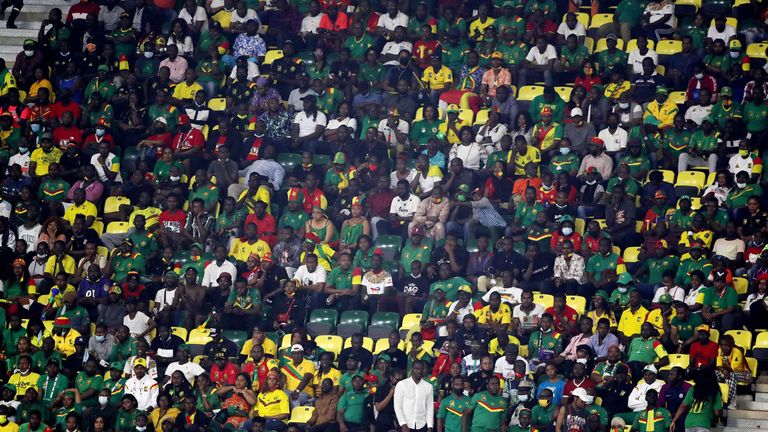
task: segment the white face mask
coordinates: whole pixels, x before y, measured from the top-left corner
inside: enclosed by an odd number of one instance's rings
[[[146,431],[147,429],[147,427],[145,426],[136,426],[136,430],[140,432]]]
[[[617,288],[619,292],[619,293],[624,294],[628,291],[627,287],[619,287]]]
[[[617,105],[619,105],[620,109],[624,110],[628,108],[630,104],[625,102],[621,102]]]
[[[570,153],[570,148],[566,147],[561,147],[559,150],[562,155],[566,155]]]
[[[741,189],[746,187],[747,184],[745,183],[741,183],[737,182],[736,185],[737,187]]]
[[[94,337],[97,342],[104,342],[106,340],[106,336],[104,335],[96,335]]]
[[[18,149],[21,154],[22,152],[22,154],[27,152],[28,150],[28,148],[26,147],[19,147]]]
[[[739,52],[735,52],[731,51],[730,53],[729,51],[729,56],[734,59],[739,57],[740,53]]]
[[[563,235],[568,236],[572,234],[573,232],[573,228],[567,227],[563,227],[561,231],[562,231]]]
[[[34,51],[32,50],[24,50],[24,54],[28,57],[32,57],[34,55]]]
[[[180,181],[181,176],[180,178],[180,176],[170,176],[169,179],[174,182],[179,181]]]
[[[527,394],[520,394],[522,395],[517,395],[517,397],[518,401],[523,402],[527,402],[529,399],[529,395]]]
[[[144,53],[144,57],[148,59],[152,58],[154,54],[154,52],[152,51],[145,51]]]
[[[597,183],[596,180],[591,180],[593,181],[586,181],[586,184],[591,185],[593,185]]]
[[[95,131],[95,135],[99,137],[101,137],[105,135],[105,129],[96,129]]]
[[[694,75],[696,79],[700,79],[699,80],[703,78],[704,76],[704,74],[702,73],[698,73]]]
[[[104,396],[99,396],[98,399],[99,403],[103,406],[107,405],[109,398],[110,397]]]
[[[580,363],[586,365],[587,363],[587,359],[585,358],[578,358],[577,360],[576,358],[576,363]]]

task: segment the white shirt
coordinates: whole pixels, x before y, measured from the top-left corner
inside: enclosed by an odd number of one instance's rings
[[[458,158],[463,161],[463,165],[467,170],[478,171],[480,168],[481,164],[485,164],[487,160],[487,154],[485,147],[475,142],[473,142],[468,145],[458,144],[454,144],[449,151],[449,160],[453,160],[454,158]]]
[[[513,368],[514,364],[507,361],[505,356],[501,356],[500,358],[496,360],[494,371],[494,373],[499,374],[505,379],[512,379],[515,377]],[[529,374],[529,365],[527,360],[523,357],[518,355],[515,361],[523,361],[526,367],[525,374]]]
[[[246,9],[246,15],[242,17],[238,15],[237,10],[231,14],[231,18],[230,23],[245,23],[252,19],[259,21],[259,18],[255,10],[251,9]],[[319,24],[319,19],[318,22]]]
[[[296,113],[294,119],[294,123],[299,125],[299,137],[305,137],[315,133],[318,125],[325,127],[327,123],[326,115],[318,110],[314,116],[309,116],[303,111]]]
[[[728,164],[728,169],[735,177],[737,173],[741,171],[745,171],[751,174],[754,162],[753,158],[750,156],[744,158],[738,154],[735,154],[729,159]]]
[[[165,288],[159,290],[156,294],[154,301],[157,306],[158,310],[161,311],[171,306],[175,299],[178,290],[174,289],[170,290]]]
[[[17,228],[18,234],[18,238],[26,241],[27,245],[27,252],[31,252],[35,250],[37,245],[37,240],[42,228],[42,227],[39,223],[29,229],[22,224]]]
[[[530,50],[526,57],[526,60],[534,64],[539,65],[547,65],[550,60],[554,60],[557,58],[557,54],[556,50],[552,44],[548,44],[544,51],[545,52],[540,52],[538,47],[534,45]]]
[[[434,404],[433,387],[423,379],[417,383],[410,377],[399,382],[395,387],[394,402],[394,406],[398,424],[402,426],[408,426],[410,429],[433,428]]]
[[[647,384],[645,380],[641,379],[629,395],[627,406],[635,412],[643,411],[647,408],[647,403],[645,399],[645,396],[648,390],[653,389],[658,392],[665,383],[665,382],[657,378],[651,385]]]
[[[420,172],[418,175],[418,180],[419,186],[423,193],[429,193],[434,187],[435,183],[442,181],[442,177],[438,176],[423,176]]]
[[[128,379],[125,384],[125,394],[129,394],[134,396],[138,403],[137,409],[144,411],[151,407],[153,408],[157,407],[157,398],[159,391],[157,382],[147,374],[143,378],[139,379],[134,376]]]
[[[489,137],[491,140],[491,144],[486,143],[482,144],[487,147],[494,146],[494,151],[497,151],[501,149],[498,144],[503,136],[507,134],[508,130],[507,125],[500,123],[490,129],[484,126],[480,128],[480,129],[476,135],[475,140],[480,143],[486,138]]]
[[[569,28],[566,22],[562,22],[558,27],[557,32],[558,35],[561,35],[566,38],[572,34],[578,37],[586,37],[586,31],[584,27],[578,20],[574,29]]]
[[[399,144],[395,133],[395,129],[402,134],[409,135],[409,123],[402,119],[398,119],[397,127],[394,129],[389,126],[387,118],[380,120],[376,131],[383,133],[385,141],[389,146]]]
[[[684,118],[687,122],[687,120],[693,121],[696,125],[700,126],[703,120],[711,114],[712,106],[711,104],[705,106],[696,104],[698,105],[693,105],[688,108],[685,113]]]
[[[677,20],[674,13],[675,9],[674,3],[671,1],[664,1],[660,3],[652,2],[647,5],[644,12],[650,14],[649,21],[650,23],[655,24],[660,23],[664,16],[671,16],[663,23],[670,27],[675,27]]]
[[[90,164],[93,165],[97,173],[98,178],[103,182],[110,181],[108,177],[106,176],[104,168],[98,161],[100,154],[96,153],[91,157]],[[105,164],[107,168],[111,171],[114,161],[117,160],[119,165],[119,159],[117,159],[116,155],[110,152],[105,158]],[[113,182],[122,183],[122,178],[119,170]]]
[[[740,238],[736,238],[732,240],[728,240],[722,237],[716,240],[712,248],[713,254],[724,256],[730,260],[735,260],[738,253],[744,253],[745,249],[745,242]]]
[[[400,180],[397,175],[396,171],[393,171],[390,175],[390,189],[396,189],[397,184]],[[407,181],[410,183],[415,179],[418,173],[416,169],[411,169],[405,179]]]
[[[482,298],[484,302],[488,303],[490,301],[490,297],[492,293],[496,292],[500,293],[501,301],[505,302],[511,305],[517,305],[521,303],[521,297],[523,290],[520,288],[512,287],[508,288],[498,287],[494,287],[485,294],[484,294]]]
[[[218,279],[221,274],[226,273],[230,274],[232,280],[236,280],[237,269],[229,260],[224,260],[223,264],[220,267],[214,260],[205,267],[202,284],[205,287],[218,287]]]
[[[317,34],[321,18],[322,18],[322,13],[319,13],[315,16],[308,15],[303,18],[301,23],[300,30],[301,33],[310,33]]]
[[[628,132],[619,126],[614,133],[610,132],[609,128],[605,128],[598,133],[598,137],[604,141],[605,145],[605,152],[614,152],[626,149],[628,138]]]
[[[30,153],[28,150],[25,154],[18,153],[14,155],[9,158],[8,167],[13,166],[11,165],[17,164],[21,167],[21,171],[23,176],[29,176],[28,171],[30,160]]]
[[[541,305],[534,303],[533,308],[530,312],[526,312],[521,309],[521,305],[515,306],[513,309],[512,317],[518,319],[520,323],[520,328],[530,329],[538,327],[538,322],[540,317],[544,314],[545,310]]]
[[[197,6],[195,11],[193,15],[188,12],[186,8],[182,8],[178,15],[178,18],[183,19],[188,25],[192,25],[197,22],[203,22],[201,29],[201,33],[208,31],[208,19],[207,14],[205,8],[201,6]],[[234,19],[234,14],[232,14],[232,19]]]
[[[633,70],[634,74],[642,74],[643,70],[642,67],[642,63],[645,58],[651,58],[655,65],[659,65],[657,53],[652,49],[648,48],[648,50],[645,55],[641,55],[638,48],[629,53],[628,58],[628,64]]]
[[[464,317],[474,313],[474,307],[470,301],[465,307],[461,308],[458,307],[459,303],[458,301],[455,301],[450,304],[448,312],[449,317],[455,310],[457,315],[456,319],[458,322],[462,322]]]
[[[394,18],[390,17],[389,13],[386,13],[380,16],[377,23],[377,27],[382,27],[389,31],[394,31],[396,27],[401,26],[408,27],[409,16],[399,10],[397,14]]]
[[[346,126],[352,130],[350,132],[357,130],[357,120],[351,117],[347,117],[344,119],[339,120],[338,118],[331,119],[327,124],[326,129],[334,130],[338,129],[342,125]]]
[[[12,211],[12,204],[7,201],[1,198],[0,199],[0,216],[3,216],[10,219],[11,209]]]
[[[723,31],[721,32],[717,30],[716,26],[713,25],[709,27],[707,33],[706,38],[710,39],[714,42],[716,40],[721,40],[725,44],[727,49],[728,43],[731,38],[736,36],[736,30],[731,26],[725,24]]]
[[[181,371],[185,377],[190,383],[194,383],[196,377],[206,372],[199,364],[189,361],[182,365],[177,361],[169,364],[165,372],[165,376],[171,377],[175,371]]]
[[[317,95],[313,89],[309,88],[305,92],[299,91],[301,90],[297,88],[293,89],[289,95],[288,101],[288,105],[294,109],[294,111],[298,112],[303,111],[303,102],[301,99],[307,95]]]
[[[389,213],[393,213],[400,217],[413,217],[421,201],[419,197],[411,193],[405,201],[399,195],[394,197],[391,203]]]
[[[326,280],[326,276],[327,276],[325,268],[320,265],[318,265],[314,272],[310,272],[305,264],[299,267],[296,271],[293,277],[294,280],[299,280],[302,286],[307,286],[312,285],[318,283],[324,283]]]
[[[258,77],[260,73],[259,74],[259,69],[256,63],[251,61],[247,61],[248,70],[247,75],[247,80],[251,81]],[[230,78],[234,80],[237,76],[237,72],[238,66],[235,66],[232,70],[230,74]]]
[[[123,320],[123,324],[128,327],[130,335],[138,335],[145,332],[148,329],[150,317],[140,311],[137,311],[135,316],[132,320],[127,314]],[[150,343],[149,335],[146,335],[145,338]]]
[[[157,380],[158,374],[156,363],[153,359],[148,356],[143,357],[147,363],[148,367],[146,371],[146,376],[148,376],[154,380]],[[126,361],[124,366],[123,373],[126,377],[131,377],[134,375],[132,367],[134,360],[138,357],[134,355],[129,357]]]
[[[685,290],[677,286],[668,289],[663,286],[657,289],[652,300],[652,303],[658,303],[659,299],[662,295],[667,294],[671,296],[674,301],[678,301],[683,302],[685,295]]]
[[[697,304],[697,299],[699,295],[704,296],[706,292],[707,288],[702,284],[699,288],[690,290],[685,297],[684,302],[689,306],[693,306]]]
[[[392,55],[398,56],[401,50],[405,50],[411,53],[412,49],[412,43],[407,41],[398,42],[392,41],[388,41],[384,46],[381,51],[381,55],[391,54]],[[384,65],[391,66],[395,66],[399,65],[398,60],[394,59],[384,63]]]

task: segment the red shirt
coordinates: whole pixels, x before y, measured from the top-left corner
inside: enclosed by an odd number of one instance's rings
[[[56,128],[53,132],[53,139],[54,145],[58,147],[62,150],[66,150],[68,142],[73,142],[80,146],[82,145],[83,139],[82,130],[74,126],[66,127],[60,127],[62,126]]]
[[[557,187],[553,184],[550,190],[545,190],[543,185],[537,189],[537,194],[536,201],[541,203],[545,206],[555,203],[555,198],[558,191]]]
[[[67,15],[66,22],[68,25],[74,20],[80,19],[85,21],[87,15],[91,15],[98,16],[99,12],[99,5],[95,2],[85,0],[71,6]]]
[[[258,387],[253,389],[256,390],[264,388],[267,375],[270,371],[268,364],[268,358],[265,357],[259,362],[258,367],[254,362],[250,361],[244,364],[242,371],[246,373],[253,378],[257,378],[257,382],[255,379],[254,382],[254,387],[258,381]],[[256,377],[254,377],[254,372],[256,372]]]
[[[96,147],[102,142],[107,142],[109,146],[110,151],[113,151],[115,148],[115,144],[113,136],[109,133],[105,133],[104,137],[98,138],[95,134],[91,134],[86,137],[81,147],[83,151],[89,147]]]
[[[567,305],[565,305],[562,316],[570,323],[573,330],[575,331],[576,329],[575,325],[577,321],[578,317],[578,313],[574,309]],[[545,313],[552,315],[553,319],[553,325],[556,331],[566,334],[563,327],[562,322],[555,311],[554,307],[550,307],[545,310]]]
[[[564,387],[563,395],[569,397],[570,397],[572,392],[577,388],[582,388],[586,390],[595,388],[595,383],[588,377],[584,377],[584,381],[579,383],[578,386],[574,381],[574,379],[569,379],[566,383]]]
[[[254,161],[259,160],[259,149],[263,142],[263,137],[255,137],[251,142],[250,148],[246,157],[246,160],[250,161]],[[215,155],[218,156],[218,149],[219,145],[218,141],[216,145],[216,149],[214,152]],[[218,140],[221,141],[222,145],[226,142],[226,137],[222,137]]]
[[[396,195],[393,191],[388,190],[383,192],[378,192],[370,195],[368,200],[366,200],[370,214],[373,216],[384,217],[388,216],[392,201]]]
[[[690,357],[690,364],[695,368],[710,365],[714,365],[718,355],[719,347],[717,343],[710,341],[705,345],[698,341],[695,341],[691,346],[689,355]]]
[[[412,51],[413,55],[417,61],[417,64],[420,69],[425,69],[430,66],[430,59],[433,53],[441,51],[441,46],[438,40],[427,40],[419,39],[414,45]]]
[[[570,240],[573,244],[573,250],[579,252],[582,248],[582,238],[580,234],[574,231],[570,236],[566,236],[562,235],[559,229],[552,233],[552,236],[550,242],[550,248],[554,249],[565,241]]]
[[[239,372],[239,370],[235,365],[230,362],[227,362],[224,368],[220,369],[215,363],[212,367],[210,376],[213,382],[220,386],[227,385],[235,385],[235,380]]]
[[[52,112],[55,117],[60,120],[64,112],[68,111],[72,114],[75,121],[78,122],[80,121],[82,111],[79,105],[72,101],[65,105],[60,101],[53,104],[51,108]]]
[[[451,358],[447,353],[442,353],[444,354],[440,354],[436,361],[432,371],[432,377],[437,377],[442,374],[446,374],[450,373],[450,369],[451,365],[455,363],[461,365],[463,359],[461,355],[460,355],[455,358]]]
[[[306,213],[310,214],[314,206],[321,206],[322,198],[326,195],[324,195],[323,191],[318,188],[311,192],[309,192],[306,188],[302,188],[301,192],[304,196],[303,208]]]
[[[184,227],[186,223],[186,213],[180,210],[173,211],[165,210],[159,215],[158,220],[163,227],[172,232],[176,233],[180,233]]]
[[[333,32],[339,32],[343,31],[347,29],[349,25],[349,19],[345,12],[339,11],[335,20],[336,21],[331,21],[330,17],[326,12],[322,15],[318,28],[326,30]]]
[[[201,131],[192,127],[188,132],[178,132],[174,138],[171,146],[174,151],[185,151],[195,149],[199,152],[203,149],[205,140]]]
[[[265,212],[263,218],[259,219],[256,214],[249,214],[246,218],[244,226],[246,226],[250,223],[256,224],[257,232],[260,238],[268,243],[272,249],[275,245],[278,239],[275,235],[276,231],[276,222],[275,217]]]

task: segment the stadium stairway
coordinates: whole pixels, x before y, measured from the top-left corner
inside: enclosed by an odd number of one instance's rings
[[[6,29],[6,20],[0,20],[0,57],[4,58],[9,69],[13,66],[16,56],[20,52],[24,39],[32,39],[36,40],[41,21],[47,19],[49,12],[52,8],[57,7],[62,10],[62,17],[65,19],[70,5],[74,4],[76,0],[69,1],[63,0],[24,0],[25,5],[16,21],[17,29]],[[10,6],[6,11],[6,19],[10,14]]]
[[[749,432],[768,431],[768,372],[760,372],[754,387],[755,392],[754,397],[751,395],[737,395],[737,410],[729,410],[728,417],[727,426],[721,428],[721,432]]]

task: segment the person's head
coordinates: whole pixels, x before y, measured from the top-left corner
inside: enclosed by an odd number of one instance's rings
[[[551,404],[553,396],[553,393],[551,388],[543,388],[539,394],[538,401],[539,407],[540,405],[543,409],[547,407]]]
[[[423,360],[417,360],[413,362],[412,371],[411,371],[413,379],[419,380],[423,378],[425,373],[426,366]]]

